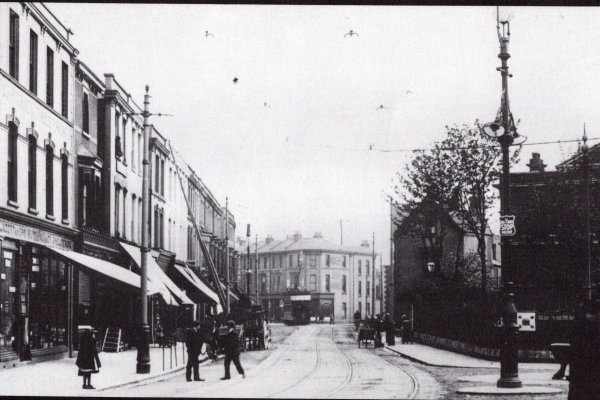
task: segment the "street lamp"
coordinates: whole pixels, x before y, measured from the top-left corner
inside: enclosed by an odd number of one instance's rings
[[[583,167],[585,191],[584,198],[585,210],[584,209],[585,218],[585,230],[586,240],[585,238],[586,250],[585,257],[587,268],[587,284],[585,287],[586,298],[591,301],[592,297],[591,274],[591,261],[590,224],[590,196],[589,173],[589,149],[587,143],[587,137],[584,123],[583,144],[581,148],[583,156]]]
[[[497,29],[500,46],[500,53],[497,57],[501,59],[502,65],[497,70],[501,72],[502,80],[502,96],[501,107],[495,121],[484,125],[483,132],[488,136],[497,140],[501,146],[502,154],[501,209],[501,221],[515,221],[510,214],[510,160],[509,147],[518,135],[516,129],[509,105],[508,88],[508,77],[513,77],[508,72],[507,60],[511,57],[507,50],[510,37],[510,23],[508,19],[500,21],[498,10]],[[506,267],[510,262],[510,238],[514,233],[513,227],[505,227],[510,229],[503,230],[501,226],[502,259],[506,261],[503,272],[504,294],[502,313],[502,322],[501,329],[503,333],[502,345],[500,350],[501,376],[497,383],[497,387],[506,388],[518,388],[523,386],[518,375],[518,352],[516,344],[516,337],[519,327],[517,323],[517,312],[514,303],[509,271]]]
[[[246,272],[247,276],[246,283],[246,293],[248,297],[249,303],[251,303],[250,290],[250,284],[251,274],[252,272],[250,268],[250,224],[247,224],[247,259]]]
[[[430,273],[434,273],[433,272],[435,268],[435,263],[431,261],[426,264],[428,272]]]

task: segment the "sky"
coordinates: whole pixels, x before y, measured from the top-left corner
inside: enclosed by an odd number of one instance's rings
[[[390,251],[390,208],[385,196],[391,193],[395,173],[402,170],[411,152],[386,150],[425,148],[444,137],[446,125],[472,124],[476,119],[488,123],[495,118],[501,96],[495,7],[199,5],[135,4],[50,4],[49,9],[74,32],[71,40],[80,52],[79,58],[99,76],[111,72],[140,105],[146,83],[150,86],[152,112],[172,113],[173,117],[153,117],[151,121],[195,170],[224,207],[226,196],[238,226],[237,234],[243,236],[249,223],[260,241],[268,235],[280,240],[298,230],[307,238],[318,232],[334,243],[357,245],[375,235],[375,249],[387,265]],[[585,121],[588,138],[600,137],[600,8],[511,7],[500,11],[511,16],[509,97],[511,110],[528,144],[581,138]],[[532,152],[539,152],[550,170],[577,149],[577,143],[523,146],[520,162],[512,171],[524,171]],[[350,30],[359,34],[345,37]]]

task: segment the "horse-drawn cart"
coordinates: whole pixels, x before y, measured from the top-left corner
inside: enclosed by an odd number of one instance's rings
[[[271,337],[271,330],[264,311],[256,309],[248,313],[246,321],[243,325],[244,329],[244,337],[247,350],[253,350],[257,349],[260,350],[269,348]]]
[[[361,327],[358,332],[358,346],[360,349],[360,347],[362,341],[366,348],[368,346],[368,342],[372,342],[375,347],[375,338],[376,330],[372,328]]]

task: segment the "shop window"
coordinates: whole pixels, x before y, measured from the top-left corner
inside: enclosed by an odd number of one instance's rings
[[[66,332],[67,324],[67,264],[50,253],[42,253],[32,257],[31,262],[30,287],[31,287],[29,304],[30,322],[30,344],[32,349],[43,349],[67,344]]]
[[[14,335],[14,320],[15,308],[13,291],[16,290],[15,271],[15,265],[16,254],[14,251],[4,250],[0,252],[0,329],[0,349],[11,349]]]

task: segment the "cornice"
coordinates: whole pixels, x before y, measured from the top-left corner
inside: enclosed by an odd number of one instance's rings
[[[71,57],[78,57],[79,52],[58,30],[54,25],[54,23],[50,22],[42,12],[38,8],[36,4],[31,2],[23,3],[26,14],[28,9],[34,11],[32,15],[50,34],[58,43],[67,50]],[[69,30],[61,23],[57,18],[57,22],[66,30]],[[54,16],[50,11],[46,8],[47,11],[53,16]]]
[[[79,232],[77,230],[48,222],[42,219],[37,218],[15,211],[5,208],[0,208],[0,218],[4,218],[10,221],[32,227],[38,227],[52,233],[64,236],[74,241]]]

